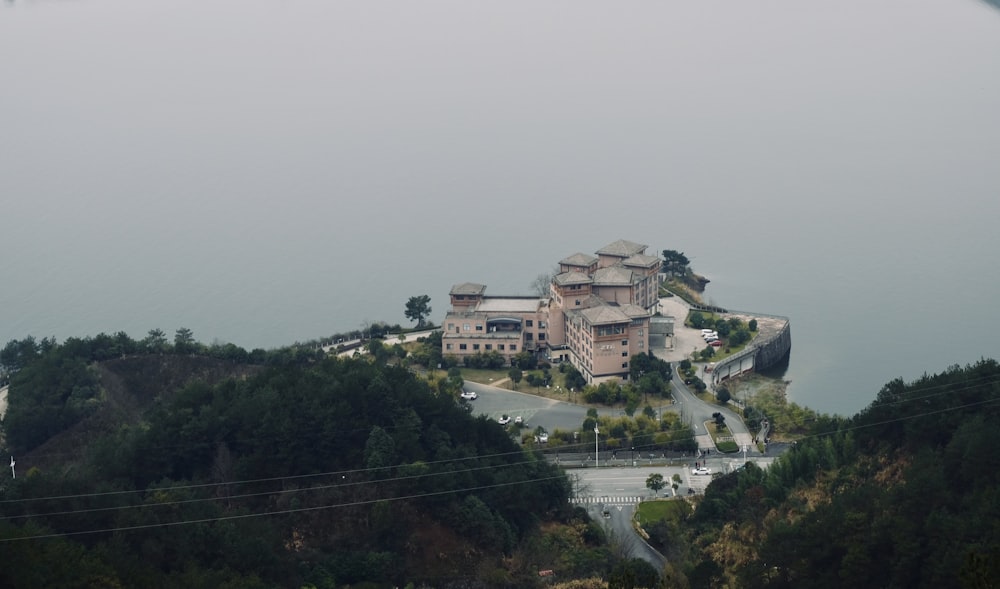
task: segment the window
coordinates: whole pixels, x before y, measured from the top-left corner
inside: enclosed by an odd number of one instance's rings
[[[546,322],[544,321],[539,321],[539,327],[542,328],[546,328],[547,326]]]
[[[505,344],[500,344],[499,343],[498,348],[500,351],[504,351],[505,349]]]
[[[453,348],[453,344],[449,343],[447,343],[446,346],[446,350],[452,350]]]
[[[489,351],[492,350],[492,344],[485,344],[485,350]]]
[[[466,331],[470,331],[470,324],[466,323],[464,324],[463,325],[463,330]]]
[[[480,332],[484,329],[483,325],[479,324],[478,323],[475,327],[475,330]]]
[[[533,341],[533,334],[530,332],[525,332],[525,340],[528,341]]]
[[[638,348],[641,349],[645,348],[644,347],[644,342],[640,341],[638,344]]]
[[[545,340],[546,338],[546,334],[543,332],[539,332],[538,335],[538,340],[541,341]]]
[[[463,344],[459,344],[459,349],[462,350],[466,350],[467,348],[467,344],[461,343]]]
[[[597,336],[621,335],[625,333],[625,328],[620,325],[614,325],[612,326],[599,326],[597,329]],[[623,343],[627,343],[627,339]]]
[[[575,305],[578,306],[581,304],[579,299],[578,298],[575,302]]]
[[[533,320],[529,319],[528,318],[525,322],[526,327],[533,327]]]
[[[628,364],[629,363],[625,362],[620,366],[624,369],[626,369],[628,368]]]
[[[453,323],[448,323],[448,331],[450,331],[455,328],[455,324]]]
[[[511,344],[510,347],[510,351],[512,351],[512,352],[517,350],[517,345],[515,344]]]
[[[480,348],[480,344],[476,343],[478,344],[473,344],[473,350],[479,350]]]
[[[621,341],[623,346],[627,346],[628,344],[628,340],[626,339]]]
[[[638,330],[638,335],[641,336],[643,335],[643,330],[641,329]]]
[[[628,355],[628,351],[626,350],[622,352],[622,357],[627,357]]]

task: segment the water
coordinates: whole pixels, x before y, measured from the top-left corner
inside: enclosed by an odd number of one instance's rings
[[[409,296],[430,294],[434,321],[442,319],[452,283],[482,281],[493,294],[528,294],[533,278],[570,253],[593,251],[619,238],[685,252],[711,281],[706,296],[720,305],[790,316],[794,343],[787,372],[790,399],[821,411],[850,414],[867,405],[884,382],[1000,355],[991,327],[1000,324],[995,221],[1000,215],[1000,115],[1000,10],[971,0],[861,2],[641,3],[624,6],[592,1],[375,3],[242,0],[149,2],[8,0],[0,16],[0,338],[81,336],[123,330],[138,338],[153,328],[191,328],[199,340],[268,348],[357,328],[367,319],[407,323],[402,311]]]

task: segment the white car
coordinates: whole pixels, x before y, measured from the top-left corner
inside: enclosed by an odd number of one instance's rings
[[[473,400],[477,399],[478,395],[475,391],[469,391],[463,390],[460,395],[461,398],[467,400]]]
[[[523,424],[523,420],[522,416],[516,416],[514,420],[514,423],[519,425],[522,424]]]
[[[498,423],[502,425],[507,425],[511,420],[511,418],[507,415],[505,414],[498,418]]]
[[[537,438],[540,443],[547,443],[549,438],[548,434],[545,432],[541,432],[543,433],[538,434]]]
[[[692,469],[692,475],[709,475],[711,472],[709,468],[703,467],[698,467],[700,468],[696,468]]]

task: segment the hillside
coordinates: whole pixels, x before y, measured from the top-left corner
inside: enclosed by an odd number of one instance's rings
[[[47,471],[52,468],[69,467],[75,464],[75,459],[96,440],[123,426],[140,424],[144,413],[158,400],[169,400],[179,390],[192,382],[202,382],[213,385],[230,378],[243,379],[260,371],[262,367],[235,363],[210,357],[182,355],[143,355],[110,360],[93,364],[90,368],[94,373],[101,390],[100,402],[95,411],[70,427],[54,435],[39,446],[18,456],[21,464]]]
[[[907,384],[897,380],[886,385],[867,409],[848,421],[827,419],[815,425],[811,434],[765,472],[751,465],[743,471],[714,480],[682,530],[688,547],[686,570],[691,587],[994,587],[1000,576],[1000,457],[996,452],[995,424],[1000,412],[1000,368],[995,361],[983,361],[965,368],[957,368]]]
[[[72,586],[217,587],[340,587],[363,582],[375,587],[425,583],[436,587],[536,586],[538,568],[554,568],[569,576],[602,576],[611,565],[602,535],[568,506],[569,483],[563,474],[532,453],[523,451],[499,425],[461,410],[451,390],[436,390],[403,369],[376,365],[369,359],[340,359],[286,354],[265,367],[187,354],[144,355],[95,361],[74,347],[55,347],[22,364],[12,378],[11,409],[3,423],[12,444],[36,444],[18,455],[18,478],[4,482],[0,504],[0,585],[7,587]],[[560,555],[545,547],[552,532],[588,556],[559,563]],[[41,439],[37,427],[52,433]]]

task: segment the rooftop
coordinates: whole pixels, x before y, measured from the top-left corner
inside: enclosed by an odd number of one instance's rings
[[[574,266],[588,267],[599,260],[596,257],[582,253],[576,253],[560,261],[560,264]]]
[[[467,282],[459,284],[453,286],[450,292],[450,295],[481,295],[485,291],[486,286],[482,284]]]
[[[585,273],[574,271],[570,271],[559,274],[553,278],[557,285],[562,286],[576,284],[588,284],[594,281]]]
[[[633,281],[633,271],[618,265],[597,269],[593,275],[593,283],[598,286],[605,285],[630,285]]]
[[[487,313],[502,313],[506,312],[523,313],[529,313],[538,312],[544,300],[537,297],[499,297],[486,297],[482,299],[476,307],[476,311]]]
[[[626,266],[634,266],[646,268],[649,268],[661,263],[660,258],[643,254],[636,254],[624,260],[622,264]]]
[[[608,245],[595,252],[599,255],[606,255],[626,258],[643,253],[648,246],[639,244],[625,240],[618,240]]]

